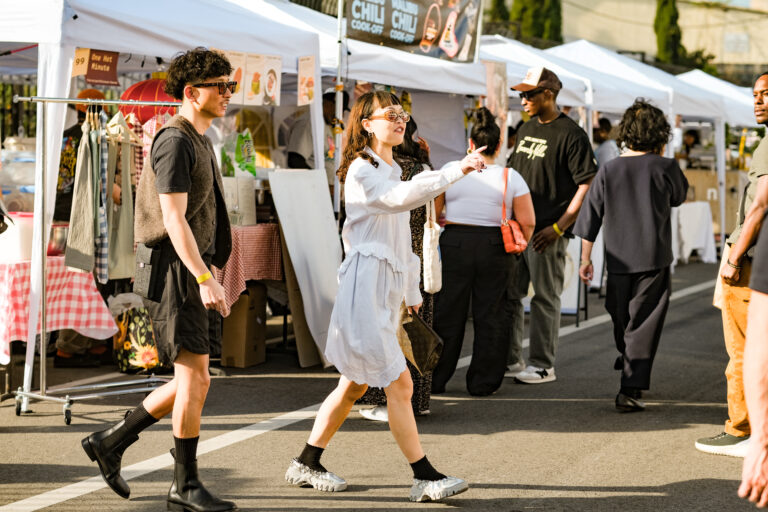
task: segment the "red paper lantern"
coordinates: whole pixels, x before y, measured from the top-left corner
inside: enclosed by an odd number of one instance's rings
[[[165,79],[153,78],[135,84],[128,88],[121,96],[121,100],[148,101],[173,102],[179,102],[164,92]],[[121,105],[120,110],[125,117],[130,113],[134,113],[142,125],[153,117],[158,114],[168,113],[172,115],[176,114],[176,107],[137,106],[133,105]]]

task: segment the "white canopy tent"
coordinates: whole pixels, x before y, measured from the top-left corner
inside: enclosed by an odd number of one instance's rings
[[[418,123],[420,135],[429,141],[433,163],[439,165],[462,156],[465,145],[463,116],[464,100],[463,95],[486,95],[486,69],[481,63],[457,63],[402,51],[361,41],[344,38],[341,66],[342,76],[347,79],[391,85],[400,90],[409,90],[413,100],[413,114]],[[322,74],[327,77],[336,76],[339,63],[338,38],[338,21],[336,17],[330,16],[285,0],[266,0],[264,8],[279,13],[280,19],[297,27],[316,32],[319,38]],[[263,9],[249,0],[226,0],[247,9]],[[518,77],[524,76],[526,70],[522,65],[508,64],[508,73],[513,73]]]
[[[725,121],[734,126],[756,126],[754,115],[754,105],[751,89],[738,86],[732,83],[713,76],[698,69],[677,75],[678,79],[696,87],[721,96],[726,108]]]
[[[672,125],[676,114],[688,117],[713,120],[715,128],[716,165],[718,180],[718,194],[720,218],[725,219],[725,174],[726,170],[725,151],[725,121],[728,110],[721,96],[694,86],[664,71],[585,40],[580,40],[544,50],[548,53],[577,62],[587,67],[612,74],[650,87],[667,90],[670,108],[666,111]],[[721,244],[725,243],[725,233],[721,233]],[[671,156],[672,148],[668,145],[668,155]],[[721,222],[721,229],[724,229],[724,222]]]
[[[166,0],[162,2],[137,0],[127,3],[104,2],[97,0],[29,0],[23,3],[0,2],[0,38],[5,47],[13,47],[20,43],[37,43],[37,95],[43,97],[70,97],[71,69],[76,47],[93,48],[131,54],[158,56],[168,61],[174,54],[199,46],[207,46],[230,50],[279,55],[283,57],[283,72],[296,73],[299,56],[316,55],[315,83],[321,83],[317,34],[287,25],[277,18],[270,18],[253,10],[211,0]],[[46,106],[38,103],[38,112],[35,187],[38,192],[44,189],[45,215],[41,222],[36,220],[33,237],[28,340],[34,340],[37,329],[42,282],[42,250],[47,244],[53,212],[59,163],[60,136],[64,129],[66,103],[51,103]],[[316,155],[322,155],[322,115],[320,102],[313,102],[312,107],[314,149]],[[17,63],[20,74],[29,69],[29,55],[18,54],[7,61],[0,60],[4,72],[14,71],[8,64]],[[35,213],[43,210],[43,193],[35,196]],[[27,349],[28,370],[34,355],[34,343],[29,342]],[[24,381],[24,391],[30,390],[32,374],[26,371]],[[43,169],[43,146],[49,148]],[[263,0],[252,0],[253,5],[263,4]]]
[[[637,97],[644,97],[652,100],[664,110],[668,110],[668,99],[666,91],[661,88],[640,84],[595,69],[580,65],[576,61],[565,59],[523,43],[497,35],[481,37],[480,54],[482,58],[503,59],[507,62],[514,62],[528,67],[537,66],[544,66],[556,73],[563,83],[563,88],[559,97],[560,102],[571,105],[584,104],[597,111],[614,112],[622,112],[631,105]],[[569,103],[569,96],[576,96],[582,103]],[[579,85],[578,90],[570,90],[577,84]]]

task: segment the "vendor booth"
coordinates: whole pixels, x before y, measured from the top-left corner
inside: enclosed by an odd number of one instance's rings
[[[42,98],[66,98],[75,96],[70,89],[72,64],[76,48],[91,48],[120,52],[121,57],[118,72],[134,71],[139,68],[140,56],[148,56],[149,62],[159,57],[167,63],[176,53],[202,45],[223,50],[280,56],[278,73],[298,74],[299,58],[314,57],[314,66],[309,73],[315,84],[320,84],[320,64],[317,35],[260,13],[259,9],[247,10],[232,4],[207,0],[154,2],[143,0],[124,5],[86,0],[34,0],[23,4],[3,3],[0,7],[0,32],[3,46],[19,47],[29,43],[38,43],[37,49],[0,62],[1,73],[30,73],[31,55],[36,55],[37,95]],[[42,102],[38,104],[37,144],[35,150],[35,222],[32,245],[26,340],[34,340],[38,330],[38,313],[45,265],[43,248],[47,246],[56,194],[61,136],[65,126],[66,103]],[[320,101],[314,101],[310,103],[312,141],[315,155],[320,160],[322,153],[322,117]],[[331,308],[318,308],[308,327],[316,339],[323,338],[327,326]],[[25,374],[24,389],[29,391],[31,384],[31,363],[34,359],[34,343],[29,343],[27,349],[28,370]],[[337,259],[332,265],[334,273],[341,257],[339,244],[326,244],[330,256],[326,261]],[[8,345],[0,342],[0,364],[8,363]],[[284,104],[295,103],[297,94],[286,91]],[[327,217],[332,220],[329,199]]]

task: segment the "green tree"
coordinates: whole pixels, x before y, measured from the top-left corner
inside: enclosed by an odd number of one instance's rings
[[[505,0],[492,0],[491,5],[490,11],[488,12],[490,21],[493,22],[508,22],[510,18],[510,14],[507,8]]]
[[[541,38],[558,42],[563,42],[562,31],[562,11],[561,0],[544,0],[542,3],[542,9],[544,13],[544,24]]]
[[[657,0],[657,6],[654,26],[657,42],[657,60],[661,62],[675,64],[680,62],[686,53],[681,41],[682,39],[682,33],[678,23],[679,14],[675,0]]]

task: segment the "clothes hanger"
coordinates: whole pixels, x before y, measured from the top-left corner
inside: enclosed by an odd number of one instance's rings
[[[108,134],[114,138],[116,142],[120,142],[125,143],[123,135],[127,134],[129,139],[128,142],[132,145],[139,146],[143,146],[142,142],[128,125],[124,115],[120,111],[108,122],[107,126]]]

